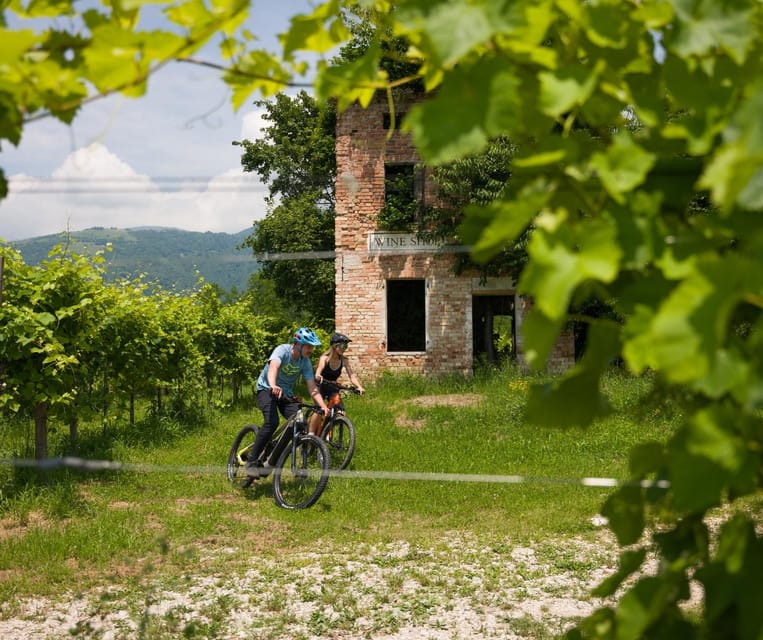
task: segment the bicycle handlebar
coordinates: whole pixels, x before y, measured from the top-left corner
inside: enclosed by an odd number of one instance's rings
[[[323,410],[319,404],[311,402],[305,402],[298,396],[283,396],[287,399],[296,403],[300,408],[315,412],[322,414]]]
[[[335,391],[348,391],[353,393],[357,395],[361,395],[359,389],[353,385],[345,385],[330,381],[325,381],[325,384],[327,384]]]

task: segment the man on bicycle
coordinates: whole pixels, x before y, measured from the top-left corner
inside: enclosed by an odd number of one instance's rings
[[[291,344],[281,344],[273,350],[257,381],[257,403],[263,415],[263,424],[259,430],[244,470],[248,476],[257,477],[264,475],[261,464],[258,459],[262,451],[270,440],[279,422],[279,410],[286,420],[298,411],[298,405],[294,398],[293,387],[300,375],[304,378],[309,392],[315,403],[321,407],[325,415],[329,411],[314,379],[313,367],[310,359],[315,347],[322,344],[313,330],[302,326],[294,333]]]

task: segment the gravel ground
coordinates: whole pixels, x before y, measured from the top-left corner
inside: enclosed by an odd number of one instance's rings
[[[574,539],[557,545],[513,546],[507,541],[486,543],[454,534],[437,548],[422,548],[405,545],[364,547],[347,552],[302,552],[245,566],[234,575],[205,570],[205,566],[224,566],[223,558],[241,555],[238,549],[217,549],[207,553],[207,560],[194,564],[194,574],[173,578],[171,585],[156,576],[144,579],[140,587],[114,584],[80,594],[64,594],[54,599],[30,599],[0,608],[0,638],[37,640],[69,637],[111,639],[142,638],[297,639],[440,640],[546,638],[562,633],[603,603],[589,596],[590,589],[615,570],[617,551],[610,541],[598,545]]]

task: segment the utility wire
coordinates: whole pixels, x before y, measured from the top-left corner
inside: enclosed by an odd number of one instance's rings
[[[498,484],[561,484],[603,488],[612,488],[626,486],[635,486],[647,489],[651,488],[668,489],[671,484],[665,480],[626,481],[608,477],[537,477],[517,475],[489,474],[470,474],[426,472],[342,470],[331,470],[330,475],[334,477],[357,479],[416,481],[485,483]],[[162,465],[85,459],[69,456],[48,458],[44,460],[22,459],[0,459],[0,465],[22,468],[34,468],[45,471],[66,468],[93,472],[104,471],[150,473],[188,473],[222,475],[226,474],[226,467],[215,465]]]

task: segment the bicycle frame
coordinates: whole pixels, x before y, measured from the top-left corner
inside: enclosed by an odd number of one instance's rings
[[[323,417],[323,419],[317,429],[316,434],[320,438],[325,427],[333,422],[337,415],[344,415],[345,413],[341,405],[342,397],[349,392],[359,394],[356,388],[350,385],[345,386],[337,384],[336,389],[331,395],[326,403],[329,410],[329,413]]]
[[[267,453],[265,462],[272,467],[276,464],[281,454],[287,446],[291,443],[292,447],[292,453],[294,454],[297,443],[297,435],[301,432],[307,433],[307,422],[303,409],[314,410],[320,410],[320,406],[296,401],[299,407],[297,412],[287,420],[279,424],[274,433],[269,444],[265,450]],[[292,455],[292,467],[295,463],[295,456]]]
[[[282,426],[282,432],[280,436],[275,442],[273,449],[267,459],[269,465],[274,466],[284,449],[291,443],[293,455],[295,450],[297,441],[297,436],[301,431],[307,432],[307,426],[301,406],[297,413],[288,419]],[[292,454],[292,468],[294,465],[295,458]]]

